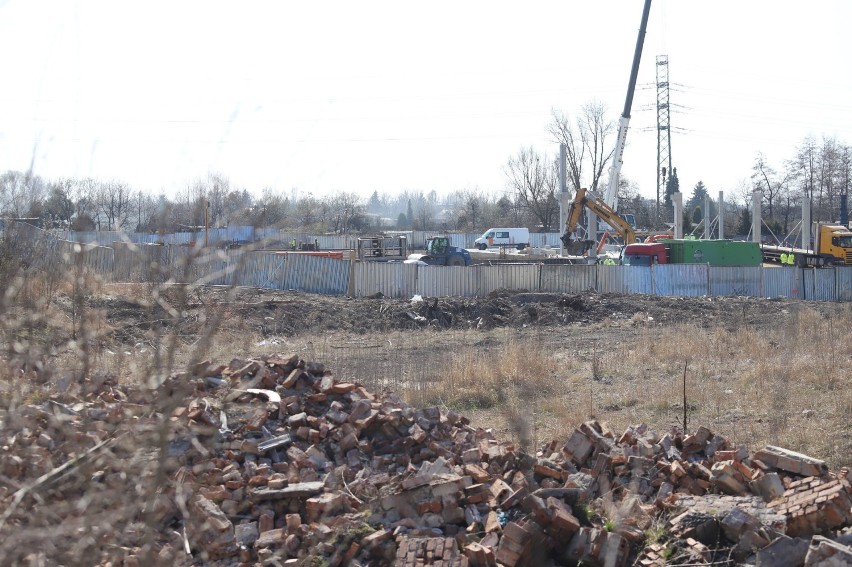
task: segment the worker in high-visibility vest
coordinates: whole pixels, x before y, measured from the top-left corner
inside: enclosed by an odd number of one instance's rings
[[[783,266],[784,265],[788,264],[788,257],[787,253],[783,252],[779,256],[780,262]]]

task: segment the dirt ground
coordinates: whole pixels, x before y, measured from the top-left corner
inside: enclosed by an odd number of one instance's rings
[[[144,339],[153,321],[179,326],[181,333],[189,336],[205,332],[210,315],[222,314],[222,330],[248,328],[265,337],[309,337],[332,333],[356,336],[396,331],[454,331],[474,329],[484,331],[498,328],[538,328],[558,334],[567,325],[582,334],[582,326],[631,320],[640,315],[646,326],[657,327],[688,323],[704,328],[723,328],[732,331],[744,325],[760,328],[774,326],[780,313],[793,313],[805,309],[826,313],[834,311],[836,304],[782,299],[760,299],[741,297],[708,297],[686,298],[588,293],[570,294],[497,291],[485,297],[458,298],[392,299],[381,297],[362,299],[249,288],[194,288],[185,292],[176,287],[162,291],[164,301],[158,304],[143,295],[141,300],[130,299],[139,293],[129,293],[125,286],[114,285],[88,303],[90,308],[101,311],[105,319],[115,329],[113,337],[119,342],[129,343]],[[179,318],[168,317],[167,305],[182,310]]]
[[[682,422],[681,380],[685,361],[689,361],[690,424],[707,426],[751,445],[770,443],[810,452],[835,464],[849,464],[852,443],[843,432],[852,403],[848,390],[845,369],[852,366],[842,317],[852,312],[846,304],[735,297],[678,298],[634,295],[534,293],[498,291],[486,297],[394,299],[383,297],[359,299],[249,288],[179,287],[109,284],[87,299],[85,316],[97,323],[100,353],[94,367],[125,380],[180,370],[200,360],[223,362],[275,352],[296,352],[305,359],[325,363],[338,377],[362,383],[373,391],[396,390],[414,405],[443,405],[464,412],[477,426],[490,427],[514,439],[527,435],[531,444],[559,438],[590,416],[607,421],[615,431],[635,422],[666,430]],[[823,325],[831,349],[812,349],[808,328]],[[62,313],[52,320],[72,320],[72,299],[59,295],[52,304]],[[167,343],[175,355],[161,358],[157,369],[150,363]],[[788,372],[776,351],[785,353],[795,364]],[[67,328],[57,329],[56,344],[69,337]],[[783,343],[798,344],[800,356]],[[518,427],[518,417],[535,422]],[[713,347],[694,355],[706,343]]]

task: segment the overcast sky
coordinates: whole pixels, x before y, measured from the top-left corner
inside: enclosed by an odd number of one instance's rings
[[[506,190],[505,164],[521,147],[532,146],[555,157],[559,149],[546,132],[552,108],[575,116],[586,102],[601,100],[616,121],[623,107],[644,0],[487,2],[261,1],[0,0],[0,171],[32,169],[42,177],[92,177],[129,182],[134,188],[170,195],[213,171],[229,178],[233,186],[259,193],[264,187],[322,195],[343,191],[359,193],[475,189],[501,193]],[[851,2],[847,0],[714,0],[653,0],[622,171],[647,197],[656,194],[656,58],[667,54],[669,62],[673,162],[685,194],[701,179],[711,192],[732,191],[749,176],[758,151],[779,167],[809,135],[852,144]]]

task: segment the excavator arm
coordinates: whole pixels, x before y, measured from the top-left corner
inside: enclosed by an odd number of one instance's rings
[[[566,247],[570,247],[571,237],[576,230],[581,219],[583,211],[587,209],[609,224],[619,235],[627,245],[636,242],[635,232],[632,226],[611,208],[598,196],[583,188],[579,188],[569,208],[566,224],[566,231],[561,238]]]

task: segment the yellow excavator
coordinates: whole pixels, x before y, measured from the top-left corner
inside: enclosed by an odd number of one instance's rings
[[[607,223],[622,238],[624,245],[636,243],[636,236],[634,228],[615,211],[600,197],[584,188],[579,188],[569,208],[566,223],[566,229],[561,239],[568,253],[574,255],[581,255],[588,251],[593,244],[595,240],[578,240],[574,234],[583,216],[584,210],[588,210]]]

